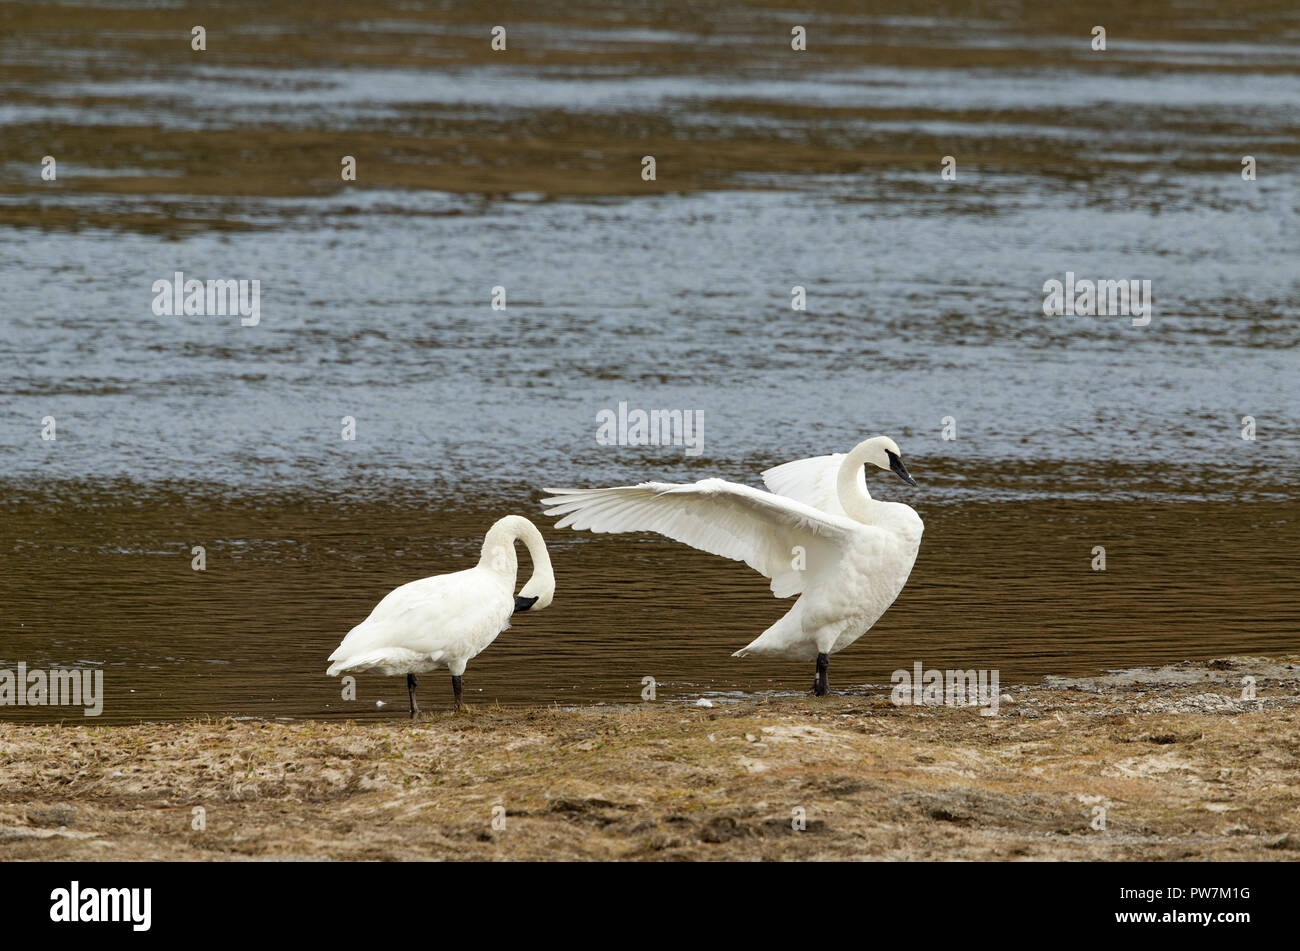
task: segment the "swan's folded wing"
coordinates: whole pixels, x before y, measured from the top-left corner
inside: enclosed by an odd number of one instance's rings
[[[771,492],[799,501],[814,508],[843,517],[848,517],[839,500],[837,479],[845,454],[832,454],[793,461],[765,470],[762,474],[763,481]],[[857,474],[858,487],[866,498],[871,498],[867,490],[864,471],[860,469]]]
[[[648,482],[633,486],[598,489],[546,489],[551,496],[542,500],[548,516],[562,516],[557,526],[603,533],[646,531],[661,534],[704,551],[745,563],[770,579],[774,595],[785,598],[801,592],[810,569],[827,559],[837,559],[843,545],[857,528],[856,524],[794,500],[717,478],[684,485]]]
[[[409,582],[389,592],[362,622],[351,630],[329,659],[342,660],[385,648],[406,648],[421,654],[433,654],[456,641],[498,632],[507,625],[513,606],[513,596],[508,597],[477,572],[468,570]]]

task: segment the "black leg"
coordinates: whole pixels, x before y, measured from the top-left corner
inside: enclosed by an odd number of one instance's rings
[[[410,709],[410,718],[414,719],[419,712],[420,712],[415,698],[415,692],[418,682],[414,674],[407,674],[407,681]]]
[[[462,698],[463,682],[461,676],[452,675],[452,684],[454,693],[455,707],[458,711],[463,707]]]
[[[813,690],[814,694],[818,696],[824,696],[828,694],[829,690],[828,670],[829,664],[829,659],[827,654],[823,653],[818,653],[816,663],[816,677]]]

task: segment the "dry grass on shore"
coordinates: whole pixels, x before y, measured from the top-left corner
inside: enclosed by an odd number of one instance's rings
[[[122,727],[0,725],[0,859],[307,859],[380,860],[435,859],[886,859],[1293,860],[1300,857],[1300,663],[1238,658],[1013,691],[997,718],[981,717],[974,708],[893,707],[885,695],[748,701],[705,708],[663,703],[575,709],[478,709],[407,723],[201,721]],[[1240,680],[1255,675],[1259,701],[1240,701]],[[807,817],[804,831],[791,828],[799,809]],[[195,807],[202,808],[206,828],[195,830]],[[1103,808],[1106,828],[1093,828]]]

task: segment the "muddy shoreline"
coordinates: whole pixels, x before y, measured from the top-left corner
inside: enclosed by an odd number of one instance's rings
[[[663,703],[514,710],[480,704],[463,714],[435,713],[415,722],[345,723],[213,720],[117,727],[0,725],[0,857],[9,860],[1019,860],[1294,860],[1300,856],[1300,660],[1237,657],[1009,688],[995,718],[970,707],[893,706],[886,694],[737,702],[706,707]],[[1241,699],[1245,677],[1254,678],[1256,700]]]

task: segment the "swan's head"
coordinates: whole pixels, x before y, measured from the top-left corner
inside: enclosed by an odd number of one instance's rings
[[[543,578],[542,572],[536,572],[515,598],[515,614],[527,611],[536,612],[548,607],[552,602],[555,589],[553,575],[548,564]]]
[[[880,436],[868,440],[860,445],[864,464],[871,464],[883,469],[892,471],[907,484],[914,487],[918,484],[908,472],[901,458],[901,453],[896,443],[888,437]]]
[[[542,536],[532,524],[521,518],[526,525],[526,529],[520,533],[520,537],[524,540],[529,552],[533,567],[533,572],[527,583],[521,588],[515,600],[515,614],[525,611],[537,612],[551,605],[555,590],[555,579],[550,559]]]
[[[533,574],[515,597],[514,613],[542,610],[551,604],[555,591],[555,579],[550,559],[542,536],[532,522],[522,516],[510,515],[498,520],[489,530],[485,538],[479,564],[489,566],[492,570],[504,573],[512,586],[516,576],[517,562],[514,556],[514,542],[521,539],[527,548],[532,564]]]

